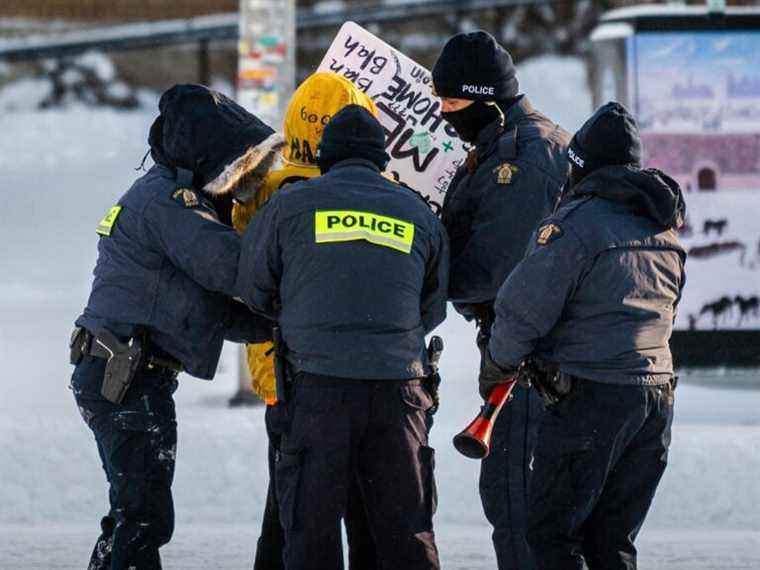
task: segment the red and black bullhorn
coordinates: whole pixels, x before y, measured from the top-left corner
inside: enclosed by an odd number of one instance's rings
[[[461,432],[453,438],[453,444],[460,453],[469,458],[476,459],[483,459],[489,454],[491,437],[494,423],[504,405],[509,399],[516,382],[515,377],[502,384],[497,385],[492,391],[476,418]]]

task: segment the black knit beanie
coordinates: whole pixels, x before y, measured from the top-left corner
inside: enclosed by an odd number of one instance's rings
[[[616,102],[609,102],[598,109],[573,137],[568,148],[568,158],[571,164],[573,179],[578,181],[598,168],[614,165],[631,165],[637,167],[641,166],[642,147],[638,127],[634,118],[623,105]]]
[[[497,101],[510,99],[517,96],[519,89],[515,66],[509,53],[497,43],[493,36],[483,30],[469,33],[461,33],[450,38],[444,47],[432,71],[432,76],[436,94],[440,97],[445,97],[487,101]]]
[[[373,162],[382,172],[391,158],[385,151],[385,133],[379,121],[365,108],[356,104],[352,104],[345,107],[335,114],[325,127],[320,144],[318,148],[317,163],[323,173],[327,172],[333,165],[340,161],[351,158],[361,158]]]

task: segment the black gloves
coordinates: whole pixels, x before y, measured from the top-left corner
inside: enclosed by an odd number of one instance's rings
[[[486,401],[490,393],[496,385],[505,383],[513,378],[517,372],[516,368],[505,369],[500,366],[493,360],[486,345],[482,351],[483,356],[483,360],[479,377],[479,389],[481,397]]]

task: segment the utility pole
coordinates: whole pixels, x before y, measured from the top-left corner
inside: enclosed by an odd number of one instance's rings
[[[239,55],[237,95],[238,101],[249,111],[256,115],[277,130],[280,128],[287,103],[295,87],[295,45],[296,39],[295,0],[241,0]]]
[[[240,0],[239,58],[238,63],[237,100],[245,108],[276,130],[281,131],[286,106],[295,88],[295,73],[296,11],[295,0]],[[252,404],[260,402],[251,389],[245,346],[241,346],[239,353],[239,384],[237,392],[230,401],[230,405]]]

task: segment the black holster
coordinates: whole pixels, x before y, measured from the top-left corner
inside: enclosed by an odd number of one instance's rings
[[[428,363],[432,372],[424,379],[423,383],[433,400],[433,405],[427,412],[430,416],[434,415],[439,409],[440,403],[439,387],[441,382],[441,378],[439,372],[439,363],[444,347],[443,339],[436,335],[431,338],[427,348]]]
[[[282,335],[282,332],[279,325],[272,326],[272,333],[274,352],[275,387],[277,403],[285,403],[288,399],[289,384],[287,355],[287,348]]]
[[[532,383],[541,396],[546,407],[552,406],[557,404],[572,391],[575,381],[574,376],[560,371],[557,365],[538,362],[534,361],[532,364]]]
[[[108,353],[106,365],[101,391],[102,397],[115,404],[120,404],[132,383],[137,372],[143,364],[143,349],[140,337],[135,337],[126,344],[122,343],[108,329],[103,329],[90,341],[97,344]]]

